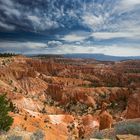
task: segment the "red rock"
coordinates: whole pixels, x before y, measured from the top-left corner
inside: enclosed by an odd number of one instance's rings
[[[103,111],[99,116],[100,127],[99,128],[100,130],[108,128],[111,128],[112,122],[113,124],[113,119],[111,115],[106,111]]]
[[[126,116],[127,119],[138,118],[140,118],[140,92],[138,93],[136,93],[130,96],[128,100],[128,103],[125,116]]]

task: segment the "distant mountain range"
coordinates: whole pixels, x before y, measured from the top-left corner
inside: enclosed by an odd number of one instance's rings
[[[66,58],[83,58],[90,59],[94,59],[102,61],[116,61],[131,60],[140,60],[140,56],[126,56],[128,57],[122,56],[113,56],[101,54],[79,54],[81,53],[77,54],[78,53],[74,54],[64,54],[63,56]]]
[[[100,54],[96,54],[80,53],[76,53],[72,54],[29,54],[25,56],[31,57],[35,57],[50,58],[78,58],[89,59],[93,59],[101,61],[116,61],[131,60],[140,60],[140,56],[115,56]]]

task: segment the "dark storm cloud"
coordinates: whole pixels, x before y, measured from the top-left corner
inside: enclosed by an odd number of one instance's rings
[[[92,31],[110,31],[115,29],[118,30],[119,23],[117,23],[123,20],[131,19],[135,20],[136,15],[138,14],[140,9],[136,7],[139,3],[138,0],[134,0],[134,2],[131,2],[131,0],[121,0],[123,1],[118,0],[118,1],[111,0],[105,1],[107,0],[97,0],[99,1],[93,0],[30,0],[32,1],[26,0],[0,0],[0,29],[3,30],[20,30],[34,32],[42,32],[55,29],[63,29],[74,30],[79,28],[81,30],[82,28],[85,29]],[[131,11],[131,14],[129,14],[129,11]]]
[[[77,11],[74,9],[78,8],[74,5],[78,5],[73,1],[68,1],[64,2],[61,0],[56,0],[58,1],[52,0],[53,1],[45,0],[40,0],[32,1],[22,0],[24,1],[18,0],[12,0],[14,1],[8,0],[0,0],[0,26],[2,30],[16,30],[14,29],[21,30],[26,30],[38,32],[48,30],[50,29],[63,28],[66,26],[69,28],[73,28],[71,27],[74,26],[78,23],[78,13],[80,14],[78,10]],[[75,12],[72,11],[75,10]],[[72,23],[67,23],[70,22]]]

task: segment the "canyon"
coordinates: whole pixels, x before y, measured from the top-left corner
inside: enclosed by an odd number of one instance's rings
[[[117,139],[117,135],[124,134],[140,135],[140,64],[140,60],[108,61],[98,61],[94,59],[67,58],[55,57],[51,58],[39,57],[27,57],[21,55],[8,57],[0,57],[0,94],[6,93],[7,98],[11,100],[15,107],[14,111],[8,114],[14,118],[14,121],[9,132],[0,136],[3,138],[13,136],[21,136],[22,139],[29,140],[37,136],[44,140],[88,140],[101,137],[111,139]]]

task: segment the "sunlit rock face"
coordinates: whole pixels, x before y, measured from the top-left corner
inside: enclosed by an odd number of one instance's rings
[[[113,118],[112,117],[108,112],[105,111],[101,113],[99,117],[100,122],[100,126],[99,129],[102,130],[107,128],[111,128],[111,126],[113,122]]]
[[[140,116],[140,93],[135,93],[129,97],[128,101],[128,105],[126,111],[126,118],[131,119],[135,118],[139,118]]]

